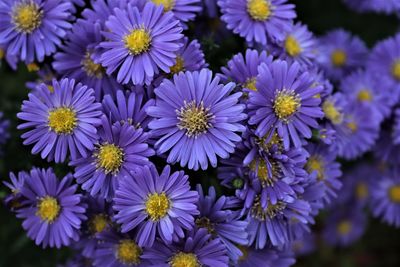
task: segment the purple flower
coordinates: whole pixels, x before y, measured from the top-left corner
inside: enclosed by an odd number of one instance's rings
[[[210,234],[208,234],[206,229],[199,229],[188,234],[185,240],[181,240],[181,242],[168,245],[160,242],[156,242],[153,247],[144,253],[143,258],[148,259],[152,264],[151,266],[165,267],[172,266],[203,266],[224,267],[228,266],[228,258],[225,247],[219,239],[212,239]]]
[[[160,237],[165,243],[170,244],[176,236],[183,238],[184,236],[183,229],[190,230],[194,227],[194,215],[198,214],[196,203],[198,199],[198,193],[195,191],[190,191],[190,186],[188,180],[188,176],[182,171],[170,174],[171,170],[168,164],[159,176],[154,166],[139,168],[132,172],[129,176],[125,176],[121,181],[115,195],[113,208],[117,213],[114,217],[121,226],[122,232],[127,232],[133,229],[137,230],[136,242],[141,246],[147,247],[151,247],[155,241],[156,237]]]
[[[289,148],[291,143],[296,147],[301,147],[303,138],[309,138],[313,135],[310,128],[317,128],[318,124],[316,119],[322,117],[323,115],[320,105],[321,100],[315,96],[323,90],[322,86],[313,84],[314,80],[312,75],[307,72],[302,72],[298,63],[289,64],[285,61],[277,60],[269,65],[263,63],[259,68],[259,73],[256,84],[257,91],[249,93],[248,109],[250,110],[249,117],[250,115],[249,124],[257,127],[255,131],[256,135],[263,138],[272,135],[275,129],[282,139],[285,149]]]
[[[242,132],[246,129],[240,122],[247,117],[243,112],[245,106],[237,103],[241,93],[229,94],[234,88],[234,84],[230,83],[226,85],[219,84],[219,77],[213,78],[210,70],[204,69],[199,72],[186,72],[175,75],[172,81],[165,79],[159,87],[155,89],[156,99],[156,106],[147,108],[147,113],[155,119],[148,125],[152,130],[153,135],[160,138],[155,144],[158,154],[162,154],[170,150],[167,160],[168,163],[180,162],[181,167],[187,166],[191,169],[198,170],[200,166],[203,170],[207,169],[209,160],[211,166],[216,167],[217,163],[217,155],[222,158],[226,158],[234,151],[235,143],[241,140],[240,136],[234,132]]]
[[[305,256],[310,254],[316,251],[317,243],[316,236],[313,234],[309,233],[304,235],[301,239],[296,240],[291,243],[291,248],[297,257],[298,256]]]
[[[2,181],[4,185],[11,190],[11,194],[5,197],[4,202],[7,207],[12,211],[16,211],[22,207],[22,203],[24,199],[21,193],[21,191],[24,185],[26,179],[28,175],[28,173],[22,171],[17,174],[17,176],[10,172],[10,182],[6,181]]]
[[[118,122],[111,124],[104,114],[101,119],[102,125],[98,132],[100,138],[94,149],[88,157],[81,158],[70,162],[70,165],[75,167],[75,171],[74,176],[79,184],[81,184],[83,189],[89,192],[93,196],[100,194],[101,197],[111,200],[121,178],[127,175],[133,170],[138,167],[151,164],[148,157],[154,155],[154,151],[150,148],[146,142],[148,138],[148,134],[143,132],[143,129],[136,129],[130,124],[122,124]]]
[[[114,8],[125,9],[128,3],[134,3],[135,6],[137,2],[138,3],[143,4],[141,3],[147,0],[130,0],[126,1],[112,0],[92,0],[91,3],[90,8],[85,8],[82,12],[82,17],[86,20],[93,23],[100,23],[103,30],[105,25],[104,25],[106,21],[110,15],[114,15]],[[143,6],[140,6],[139,9]]]
[[[45,56],[48,56],[55,52],[57,47],[61,44],[61,39],[65,36],[71,25],[68,21],[70,14],[70,3],[59,0],[0,0],[0,45],[7,47],[7,56],[16,56],[21,60],[27,63],[31,63],[36,60],[42,62]]]
[[[108,75],[117,71],[117,81],[124,84],[131,82],[136,85],[150,84],[153,79],[155,74],[158,74],[160,69],[168,73],[174,64],[177,52],[181,46],[180,41],[182,37],[181,33],[182,29],[179,25],[179,21],[174,19],[171,12],[163,13],[163,7],[157,7],[151,3],[147,3],[141,13],[138,8],[130,4],[124,9],[114,9],[115,15],[110,16],[106,23],[106,29],[103,33],[106,40],[99,45],[104,49],[99,61],[106,69]]]
[[[251,247],[240,246],[243,256],[239,258],[239,259],[236,266],[239,267],[253,267],[257,266],[274,267],[274,263],[278,260],[278,256],[277,252],[273,249],[266,248],[261,250],[255,249]]]
[[[25,129],[34,128],[22,135],[25,145],[35,144],[32,149],[33,154],[41,153],[42,159],[46,158],[50,161],[63,162],[69,153],[72,159],[78,158],[79,156],[86,157],[89,151],[94,148],[94,144],[98,138],[96,127],[100,122],[101,108],[101,103],[95,103],[94,91],[81,84],[75,84],[75,80],[63,79],[59,82],[53,79],[52,87],[54,92],[50,92],[47,85],[43,83],[37,88],[36,92],[28,94],[29,100],[24,101],[22,105],[21,112],[17,114],[18,118],[26,121],[18,126],[18,129]]]
[[[77,82],[81,82],[89,87],[95,90],[96,99],[100,100],[103,94],[114,94],[115,91],[122,88],[115,80],[113,77],[106,75],[105,70],[97,60],[94,60],[94,53],[96,53],[96,46],[103,40],[100,31],[101,27],[100,24],[82,20],[80,19],[73,27],[71,32],[66,37],[67,40],[64,46],[62,46],[62,52],[59,52],[54,55],[54,60],[52,64],[53,68],[61,75],[66,77],[75,79]]]
[[[245,38],[247,42],[252,42],[254,41],[263,45],[267,45],[267,41],[283,40],[285,32],[289,31],[293,20],[296,16],[293,4],[287,4],[287,0],[220,0],[217,2],[221,9],[222,15],[221,19],[227,24],[227,28]]]
[[[341,29],[337,29],[329,32],[319,39],[319,44],[317,61],[326,74],[328,78],[338,81],[339,80],[349,73],[364,65],[368,50],[366,46],[360,38],[356,36],[352,36],[349,32]]]
[[[8,50],[3,46],[5,45],[0,45],[0,66],[2,66],[3,59],[5,60],[12,70],[13,69],[15,72],[17,69],[18,59],[19,58],[15,55],[6,54],[6,50]]]
[[[147,1],[152,2],[156,5],[159,6],[163,6],[164,12],[166,12],[170,11],[173,13],[174,17],[182,22],[187,22],[195,19],[196,13],[197,13],[201,12],[202,8],[200,0],[149,0]]]
[[[77,185],[72,185],[73,177],[69,174],[59,181],[51,168],[46,170],[33,168],[25,178],[25,183],[21,190],[24,200],[22,208],[18,210],[17,217],[24,220],[22,226],[27,232],[28,237],[35,240],[36,245],[41,244],[44,248],[48,246],[60,248],[62,245],[69,246],[73,240],[76,241],[80,238],[78,231],[81,226],[81,222],[86,219],[85,214],[85,207],[81,201],[81,195],[75,193],[77,189]]]

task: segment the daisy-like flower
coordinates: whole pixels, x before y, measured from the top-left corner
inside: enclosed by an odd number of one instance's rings
[[[38,169],[34,168],[26,175],[24,185],[20,191],[24,199],[22,208],[18,210],[17,217],[24,220],[22,226],[27,232],[28,237],[35,240],[36,245],[55,247],[68,246],[71,242],[79,240],[79,230],[81,226],[81,222],[86,219],[85,214],[85,207],[82,203],[80,194],[76,194],[77,186],[72,184],[73,178],[70,174],[67,175],[59,181],[55,175],[52,169]]]
[[[21,60],[27,63],[31,63],[36,60],[42,62],[45,56],[48,56],[55,52],[57,48],[61,43],[61,39],[65,36],[71,25],[68,21],[70,17],[70,3],[65,1],[59,0],[0,0],[0,45],[7,48],[6,53],[11,56],[16,56]]]
[[[203,228],[207,229],[208,233],[215,237],[218,237],[226,247],[229,256],[233,261],[237,261],[239,257],[243,256],[243,254],[237,245],[246,245],[248,241],[246,232],[247,222],[240,219],[239,213],[229,209],[236,206],[229,197],[223,196],[217,199],[214,187],[210,187],[208,191],[208,195],[204,194],[201,185],[197,185],[197,190],[200,196],[197,205],[200,213],[195,221],[198,228]]]
[[[173,75],[178,73],[182,71],[198,71],[203,68],[207,67],[207,65],[204,58],[204,54],[201,49],[199,42],[196,40],[189,42],[189,39],[186,37],[184,37],[183,42],[183,46],[178,50],[176,59],[174,65],[170,69],[170,74]]]
[[[85,8],[82,12],[82,17],[86,20],[93,23],[100,23],[103,30],[105,25],[105,23],[109,16],[114,14],[114,9],[116,8],[125,9],[128,3],[132,3],[136,6],[138,6],[137,4],[144,4],[146,0],[130,0],[126,1],[112,0],[96,0],[91,2],[90,8]],[[140,10],[143,6],[139,5]]]
[[[174,17],[184,23],[189,21],[194,20],[195,17],[197,13],[201,12],[202,9],[201,0],[146,0],[153,3],[158,6],[162,6],[164,8],[164,12],[166,12],[171,11],[174,15]]]
[[[144,267],[151,266],[147,260],[143,258],[143,248],[139,246],[132,235],[128,234],[121,234],[114,231],[106,231],[98,235],[98,244],[93,261],[93,266],[100,267]]]
[[[148,124],[151,119],[147,114],[145,110],[149,107],[154,105],[154,99],[151,99],[146,102],[142,93],[138,93],[127,91],[125,93],[121,90],[116,92],[115,101],[112,96],[108,95],[105,96],[102,103],[103,107],[103,111],[106,116],[110,119],[112,123],[119,122],[122,124],[127,123],[134,126],[136,128],[142,128],[145,132],[148,128]]]
[[[22,171],[17,174],[17,177],[15,174],[10,172],[10,182],[6,181],[3,181],[3,183],[11,192],[12,193],[5,197],[4,202],[7,207],[12,211],[16,211],[17,209],[21,208],[23,197],[21,193],[22,188],[28,175],[28,173]]]
[[[221,19],[227,24],[227,28],[231,30],[235,33],[246,39],[247,42],[252,42],[254,41],[263,45],[272,40],[283,40],[285,32],[289,31],[294,18],[296,17],[293,4],[288,4],[286,0],[220,0],[217,2],[221,9],[222,15]]]
[[[321,99],[315,96],[322,92],[323,87],[319,85],[315,86],[313,76],[306,72],[300,70],[300,65],[296,62],[289,64],[285,61],[277,60],[269,65],[263,63],[259,68],[259,73],[256,84],[257,91],[250,92],[248,106],[250,119],[248,124],[256,126],[255,134],[261,138],[277,130],[278,135],[282,138],[284,147],[288,149],[292,143],[296,147],[301,147],[303,138],[309,138],[313,135],[310,128],[318,128],[317,118],[321,118],[323,115],[320,105]]]
[[[141,166],[151,164],[148,157],[154,155],[154,151],[150,148],[146,142],[149,136],[148,134],[143,132],[143,129],[135,129],[131,124],[117,122],[113,124],[103,115],[101,118],[101,127],[98,132],[99,139],[94,149],[89,156],[70,161],[70,165],[75,167],[75,171],[74,176],[79,184],[81,184],[83,189],[89,192],[93,196],[100,194],[101,197],[111,200],[115,192],[122,177],[129,175],[130,171]]]
[[[181,167],[187,166],[191,169],[198,170],[199,166],[204,170],[208,168],[208,160],[214,168],[217,164],[217,155],[222,158],[228,158],[230,153],[234,152],[235,142],[239,142],[242,138],[234,132],[242,132],[246,129],[240,122],[247,117],[243,112],[245,106],[237,103],[241,93],[229,95],[234,88],[234,84],[230,83],[226,85],[219,84],[220,80],[218,77],[214,78],[210,70],[204,69],[199,72],[186,72],[175,75],[172,81],[165,79],[159,87],[155,89],[156,99],[156,105],[147,109],[149,115],[156,118],[149,125],[154,135],[160,138],[155,144],[158,154],[162,154],[170,150],[167,160],[168,163],[180,162]]]
[[[18,126],[18,129],[32,129],[22,135],[25,145],[35,144],[32,149],[33,154],[41,153],[42,159],[46,158],[50,161],[63,162],[69,153],[72,160],[81,156],[86,157],[89,151],[93,150],[94,144],[98,138],[96,127],[100,123],[101,109],[101,104],[95,102],[94,91],[81,84],[75,84],[75,81],[66,78],[59,81],[53,80],[52,85],[53,92],[51,92],[46,84],[40,84],[36,92],[28,94],[29,100],[24,101],[21,110],[16,116],[20,119],[26,121]]]
[[[223,82],[234,82],[238,85],[243,89],[256,91],[256,80],[258,73],[258,68],[261,63],[271,64],[273,59],[272,56],[267,56],[266,51],[259,52],[256,50],[247,49],[244,55],[241,53],[234,55],[232,59],[227,62],[227,67],[221,67],[222,74],[218,74]]]
[[[124,9],[114,9],[115,15],[110,16],[106,23],[106,30],[102,33],[107,41],[100,43],[100,47],[105,48],[99,61],[106,69],[108,75],[115,72],[117,73],[117,81],[124,84],[131,82],[136,85],[150,84],[156,74],[158,74],[160,69],[168,73],[175,62],[176,54],[181,46],[182,29],[179,25],[179,21],[174,19],[171,12],[163,13],[163,6],[157,6],[148,2],[140,13],[138,8],[130,4]]]
[[[352,34],[341,29],[337,29],[329,32],[319,39],[319,44],[317,60],[320,66],[325,72],[328,78],[338,81],[339,80],[349,73],[364,65],[365,63],[368,50],[365,44],[359,37],[350,35]]]
[[[152,266],[166,267],[171,266],[171,267],[180,266],[193,266],[195,267],[200,266],[227,267],[229,261],[224,244],[218,239],[212,239],[211,235],[207,233],[207,230],[202,228],[188,233],[185,239],[171,245],[167,245],[161,242],[156,242],[153,247],[144,253],[143,258],[148,259],[153,264]]]
[[[398,169],[396,167],[384,174],[380,179],[373,182],[371,194],[370,209],[375,217],[380,218],[385,222],[396,227],[400,227],[400,177]]]
[[[79,19],[74,25],[71,32],[66,37],[67,40],[64,46],[62,46],[62,51],[55,54],[52,66],[59,74],[69,78],[73,78],[78,82],[80,82],[95,90],[96,99],[100,100],[104,94],[113,94],[117,90],[122,89],[122,87],[116,82],[114,78],[107,75],[104,68],[94,58],[93,54],[96,53],[95,48],[102,40],[100,23],[96,22],[95,23]]]
[[[188,176],[183,173],[183,171],[171,173],[170,166],[166,166],[160,175],[152,164],[150,167],[139,168],[132,172],[129,176],[125,176],[121,181],[115,195],[113,209],[118,212],[114,217],[121,226],[122,232],[127,232],[136,228],[138,232],[136,237],[136,241],[140,246],[151,247],[155,241],[156,237],[160,237],[164,242],[168,244],[172,243],[174,235],[183,238],[183,229],[190,230],[194,227],[194,216],[199,213],[196,206],[199,194],[195,191],[190,191],[190,186],[188,180]]]

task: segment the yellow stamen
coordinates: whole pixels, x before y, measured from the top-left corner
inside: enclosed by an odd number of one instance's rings
[[[357,124],[354,122],[348,122],[346,125],[348,129],[350,129],[352,133],[356,132],[358,128]]]
[[[73,132],[77,125],[77,120],[75,111],[70,108],[66,107],[61,107],[53,110],[49,112],[48,121],[48,125],[52,131],[53,131],[58,134],[70,134]]]
[[[362,102],[370,102],[372,99],[372,95],[369,90],[365,89],[358,91],[357,99]]]
[[[195,100],[188,103],[184,102],[184,107],[176,111],[178,118],[179,122],[177,126],[182,130],[186,130],[186,134],[190,137],[192,136],[196,137],[201,134],[206,132],[211,126],[210,121],[213,117],[212,113],[209,112],[210,108],[205,108],[203,102],[200,103],[200,105],[197,105]]]
[[[51,85],[47,85],[48,90],[52,93],[54,93],[54,87]]]
[[[266,0],[248,0],[247,3],[247,11],[251,18],[257,21],[264,21],[268,19],[270,17],[271,13],[271,8],[270,3]]]
[[[285,47],[286,51],[290,56],[295,57],[299,55],[302,51],[302,49],[299,43],[293,36],[290,35],[286,38],[285,43]]]
[[[146,210],[145,208],[146,212],[152,221],[158,221],[161,219],[166,216],[170,208],[170,201],[166,195],[165,193],[154,193],[150,195],[149,196],[145,204]]]
[[[91,53],[87,52],[81,63],[83,69],[89,77],[95,77],[99,79],[101,79],[102,78],[105,71],[101,64],[98,64],[93,61],[91,57]]]
[[[138,55],[148,50],[151,44],[151,37],[149,33],[144,29],[134,29],[127,35],[124,38],[125,47],[129,50],[131,54],[136,55]]]
[[[171,11],[175,5],[175,0],[151,0],[152,2],[158,6],[161,5],[163,5],[164,9],[164,12]]]
[[[265,221],[268,218],[272,219],[279,214],[286,208],[286,204],[282,202],[279,202],[279,201],[275,204],[268,203],[268,205],[266,209],[264,209],[261,205],[260,201],[260,197],[258,194],[255,199],[253,206],[251,209],[251,216],[261,221]]]
[[[332,64],[336,67],[341,67],[345,65],[347,60],[347,56],[345,52],[346,51],[340,50],[342,49],[337,49],[332,52],[331,57]]]
[[[34,63],[30,63],[26,65],[29,72],[36,72],[40,70],[40,68],[38,64]]]
[[[41,25],[43,12],[40,10],[38,5],[32,1],[28,3],[22,3],[16,6],[13,11],[12,19],[15,26],[18,31],[26,33],[31,33]]]
[[[395,79],[400,80],[400,59],[398,60],[396,60],[394,64],[392,66],[392,74]]]
[[[182,57],[181,56],[177,56],[176,61],[176,63],[171,67],[170,68],[170,73],[173,75],[185,70],[184,61]]]
[[[142,249],[132,240],[126,239],[125,240],[121,240],[117,248],[117,254],[116,256],[119,261],[124,264],[129,265],[137,265],[141,262],[140,257],[142,253]]]
[[[170,266],[173,267],[199,267],[201,266],[198,260],[196,255],[192,253],[188,253],[180,252],[175,255],[172,258],[169,263]]]
[[[359,199],[365,199],[368,195],[369,194],[368,191],[369,191],[367,185],[365,183],[361,182],[357,184],[356,189],[356,197]]]
[[[322,108],[325,114],[325,117],[329,119],[333,124],[340,124],[343,120],[343,114],[337,110],[333,102],[327,100],[323,103]]]
[[[42,220],[47,222],[50,223],[54,222],[54,221],[58,216],[61,208],[57,201],[58,200],[53,197],[47,196],[41,199],[40,199],[38,203],[36,215],[38,215]]]
[[[100,233],[108,226],[109,222],[108,216],[104,214],[95,214],[89,221],[89,228],[92,233]]]
[[[322,160],[319,156],[311,156],[308,160],[306,164],[306,171],[307,169],[308,173],[311,173],[315,171],[317,172],[317,179],[321,181],[322,180],[324,179],[324,164]]]
[[[97,159],[97,166],[100,168],[104,169],[106,173],[114,173],[118,172],[122,164],[124,159],[124,155],[123,150],[119,147],[113,144],[109,144],[105,143],[99,147],[98,151],[95,155]]]
[[[389,188],[389,196],[391,201],[395,203],[400,203],[400,185],[395,185]]]
[[[337,232],[341,235],[343,236],[348,234],[348,232],[349,234],[352,228],[352,224],[351,222],[347,220],[344,220],[340,222],[337,226]]]
[[[256,84],[256,77],[252,77],[252,78],[247,79],[245,83],[243,84],[243,88],[245,88],[249,89],[253,91],[257,91]]]
[[[273,107],[276,115],[279,119],[284,120],[286,120],[291,116],[299,109],[301,105],[299,96],[292,92],[284,90],[283,90],[279,92],[275,98]]]

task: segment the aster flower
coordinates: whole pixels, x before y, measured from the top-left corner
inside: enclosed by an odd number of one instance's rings
[[[53,80],[52,85],[54,92],[50,92],[46,84],[40,84],[35,94],[30,92],[29,96],[29,100],[24,101],[22,105],[21,112],[17,114],[18,118],[26,121],[18,126],[18,129],[28,129],[33,128],[21,136],[24,140],[25,145],[35,144],[32,149],[33,154],[41,153],[42,159],[46,158],[50,161],[63,162],[70,153],[71,159],[75,159],[80,156],[85,157],[88,155],[88,151],[92,150],[98,137],[96,127],[100,123],[101,107],[101,103],[95,103],[94,91],[79,83],[75,85],[75,81],[66,78],[59,81]]]
[[[106,75],[104,68],[94,58],[96,47],[102,40],[100,23],[96,22],[95,23],[79,19],[74,25],[71,32],[66,37],[67,41],[62,47],[62,51],[55,54],[52,66],[59,74],[69,78],[73,78],[78,82],[80,82],[95,90],[96,99],[100,100],[103,94],[114,94],[115,91],[122,88],[115,80],[113,77]]]
[[[293,20],[296,16],[293,4],[287,4],[287,0],[220,0],[217,2],[221,9],[222,15],[221,19],[227,24],[227,28],[231,30],[235,33],[246,39],[247,42],[252,42],[254,41],[263,45],[272,40],[282,40],[284,37],[284,32],[289,31]]]
[[[214,237],[218,237],[226,247],[229,256],[234,262],[240,257],[244,255],[236,245],[246,245],[248,241],[246,232],[247,222],[240,219],[239,213],[229,209],[232,204],[229,197],[223,196],[217,199],[214,187],[210,187],[208,190],[208,195],[204,194],[201,185],[197,185],[197,190],[200,197],[197,206],[200,212],[195,222],[198,228],[204,228]]]
[[[176,19],[177,19],[184,23],[195,19],[196,13],[197,13],[201,12],[202,8],[200,0],[146,0],[153,3],[158,6],[162,6],[164,8],[164,12],[166,12],[171,11]]]
[[[132,3],[140,9],[142,9],[144,4],[146,0],[130,0],[126,1],[112,0],[92,0],[90,8],[85,8],[82,12],[82,17],[86,20],[93,23],[100,23],[103,30],[105,25],[105,23],[109,16],[114,14],[114,8],[118,8],[122,9],[126,8],[128,3]]]
[[[27,232],[28,237],[35,240],[36,245],[42,245],[44,248],[48,246],[60,248],[62,246],[66,246],[70,245],[72,241],[76,241],[80,238],[78,231],[81,226],[81,222],[86,219],[84,213],[86,208],[82,203],[80,194],[76,194],[77,186],[72,184],[73,178],[70,174],[58,181],[52,169],[39,169],[33,168],[25,179],[25,183],[21,190],[21,194],[24,199],[22,208],[18,210],[17,217],[24,220],[22,226]]]
[[[335,80],[339,80],[349,73],[364,65],[368,51],[366,46],[362,40],[358,37],[354,36],[342,29],[338,29],[329,32],[319,39],[319,53],[317,57],[317,61],[322,69],[324,70],[328,78]]]
[[[370,209],[375,217],[379,217],[385,222],[396,227],[400,227],[400,181],[398,169],[395,167],[383,175],[379,180],[375,180],[372,185],[370,207]]]
[[[98,235],[98,246],[95,252],[95,255],[93,259],[93,266],[100,267],[123,267],[134,266],[141,267],[150,266],[147,260],[143,258],[143,248],[138,245],[135,240],[133,236],[129,234],[121,234],[114,231],[106,231]]]
[[[6,54],[6,50],[7,50],[4,46],[0,45],[0,66],[2,66],[4,59],[7,63],[9,67],[10,66],[14,71],[17,69],[18,60],[18,57],[14,55]]]
[[[156,106],[147,108],[147,113],[155,118],[149,125],[154,135],[160,139],[154,144],[158,154],[162,154],[170,150],[167,160],[168,163],[180,162],[181,167],[186,166],[190,169],[198,170],[200,166],[204,171],[208,166],[208,160],[214,168],[217,164],[217,155],[222,158],[227,158],[234,151],[235,143],[241,140],[240,136],[234,132],[241,132],[246,129],[240,122],[245,119],[246,115],[242,113],[245,107],[237,103],[241,93],[229,94],[234,88],[234,84],[230,83],[226,85],[219,84],[219,77],[213,78],[210,70],[204,69],[199,72],[186,72],[175,75],[172,81],[165,79],[159,87],[155,89],[156,99]]]
[[[7,55],[12,56],[16,56],[21,60],[27,63],[31,63],[36,60],[42,62],[45,56],[48,56],[55,52],[57,47],[61,44],[61,40],[72,26],[68,21],[70,14],[70,3],[60,0],[1,0],[0,3],[0,45],[7,48]]]
[[[387,164],[398,164],[400,161],[400,144],[394,142],[394,138],[398,137],[392,133],[397,133],[398,130],[392,131],[389,125],[385,127],[381,127],[383,128],[378,139],[377,140],[375,145],[373,149],[374,157],[377,161]]]
[[[151,164],[148,157],[154,155],[154,151],[150,148],[146,142],[149,136],[148,134],[143,132],[143,129],[136,129],[130,124],[117,122],[113,124],[103,115],[101,118],[101,127],[98,132],[99,139],[94,149],[88,157],[78,159],[70,162],[70,165],[75,167],[75,171],[74,176],[79,184],[81,184],[83,189],[89,192],[93,196],[99,195],[108,200],[111,200],[121,178],[129,174],[131,170],[141,166]]]
[[[255,134],[260,137],[270,134],[276,129],[278,134],[283,140],[283,145],[287,150],[292,143],[296,147],[301,147],[303,138],[309,138],[313,135],[310,128],[317,128],[318,124],[316,119],[322,117],[323,115],[320,105],[321,100],[315,96],[322,91],[322,85],[313,86],[313,77],[307,72],[301,72],[300,65],[296,62],[289,64],[284,61],[278,60],[268,65],[263,63],[259,68],[259,73],[256,84],[257,91],[249,93],[248,109],[250,110],[249,117],[250,115],[249,124],[256,126]]]
[[[190,186],[188,180],[188,176],[181,171],[170,174],[171,170],[167,165],[159,176],[156,169],[152,164],[150,167],[138,168],[128,176],[124,177],[121,181],[115,195],[113,208],[117,213],[114,217],[121,226],[122,232],[127,232],[136,228],[138,232],[136,237],[136,241],[140,246],[151,247],[155,241],[156,237],[160,237],[164,242],[168,244],[172,243],[174,235],[183,238],[183,229],[190,230],[194,227],[194,215],[198,214],[196,203],[198,199],[198,193],[195,191],[190,191]]]
[[[25,83],[26,87],[34,92],[39,91],[41,90],[39,85],[43,83],[47,84],[48,89],[50,92],[54,92],[54,88],[52,85],[53,80],[58,78],[56,74],[49,65],[45,64],[43,64],[40,69],[36,72],[37,78],[33,81],[29,81]]]
[[[226,253],[225,247],[219,239],[212,239],[210,234],[207,233],[207,230],[202,228],[196,231],[193,231],[187,235],[186,239],[172,245],[167,245],[161,242],[156,242],[153,247],[144,253],[143,258],[148,259],[153,264],[152,266],[166,267],[171,266],[208,266],[223,267],[228,266],[228,261],[229,259]]]
[[[156,7],[153,3],[147,3],[141,13],[137,7],[130,4],[124,9],[114,9],[115,15],[111,15],[106,22],[106,31],[102,32],[107,41],[100,43],[100,47],[105,48],[99,61],[106,69],[108,75],[117,71],[117,81],[124,84],[131,82],[134,84],[150,84],[156,74],[158,74],[160,69],[168,73],[175,62],[177,52],[181,45],[179,40],[183,37],[180,33],[183,29],[178,25],[179,21],[174,19],[171,12],[163,13],[163,6]]]
[[[12,211],[15,211],[21,208],[23,197],[21,193],[21,191],[24,185],[26,177],[28,176],[28,173],[21,171],[16,176],[14,173],[10,172],[9,177],[10,175],[10,182],[6,181],[3,181],[3,183],[6,187],[10,189],[11,193],[7,196],[6,196],[4,200],[4,204]]]

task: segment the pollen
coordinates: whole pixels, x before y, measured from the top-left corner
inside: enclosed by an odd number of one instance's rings
[[[272,148],[277,147],[279,151],[280,150],[283,150],[283,142],[282,140],[277,133],[278,132],[274,132],[274,134],[270,137],[268,141],[267,140],[269,134],[266,134],[264,137],[260,138],[256,138],[256,143],[262,150],[267,152],[271,150]]]
[[[395,79],[400,80],[400,59],[398,60],[394,61],[396,62],[392,65],[392,71],[391,69],[392,74]]]
[[[89,227],[90,231],[94,234],[103,232],[104,228],[105,230],[109,223],[109,221],[108,216],[104,214],[95,214],[89,221]]]
[[[269,164],[271,165],[267,167],[267,163],[262,159],[258,159],[260,160],[253,160],[249,165],[250,170],[257,174],[258,179],[259,179],[263,186],[269,185],[268,186],[274,185],[273,184],[276,179],[278,173],[279,167],[277,162],[270,160]]]
[[[395,185],[389,188],[389,196],[391,201],[395,203],[400,203],[400,185]]]
[[[253,91],[257,91],[256,84],[256,77],[252,77],[252,78],[247,79],[245,83],[243,84],[243,88],[245,88],[249,89]]]
[[[214,224],[211,222],[209,218],[205,217],[201,217],[196,219],[195,223],[198,228],[203,228],[207,229],[208,233],[211,234],[215,234]]]
[[[322,180],[324,179],[324,164],[322,160],[319,156],[311,156],[308,160],[306,164],[306,171],[307,169],[308,173],[311,173],[315,171],[317,172],[317,179],[321,181]]]
[[[268,203],[268,204],[267,208],[263,208],[261,205],[260,201],[260,197],[258,194],[255,199],[254,203],[251,209],[251,216],[261,221],[264,221],[269,218],[269,219],[273,219],[274,218],[278,215],[282,213],[282,211],[286,208],[286,204],[280,201],[279,201],[275,204]]]
[[[91,53],[87,52],[84,57],[82,61],[81,60],[82,69],[86,72],[87,76],[91,77],[95,77],[99,79],[101,79],[102,78],[104,73],[104,69],[101,65],[94,62],[91,57]]]
[[[338,223],[337,227],[337,231],[340,235],[344,236],[350,233],[350,232],[352,228],[352,224],[351,222],[347,220],[344,220],[339,223]]]
[[[41,25],[42,21],[43,12],[40,10],[38,5],[32,1],[27,3],[22,3],[16,6],[13,11],[12,19],[15,26],[18,31],[25,33],[31,33]]]
[[[332,52],[331,57],[332,64],[336,67],[341,67],[345,65],[347,60],[347,56],[345,52],[346,51],[340,50],[342,49],[337,49]]]
[[[128,34],[124,37],[124,40],[125,46],[129,51],[132,55],[139,55],[148,50],[151,44],[151,37],[149,33],[144,29],[134,29]]]
[[[347,128],[350,129],[351,132],[354,133],[358,130],[358,127],[356,123],[354,122],[348,122],[346,125]]]
[[[177,55],[176,62],[170,69],[170,73],[173,75],[185,70],[184,61],[182,57],[178,56]]]
[[[66,107],[61,107],[53,110],[49,112],[48,119],[48,126],[49,126],[51,130],[60,135],[61,134],[70,134],[73,132],[77,125],[77,119],[75,111],[73,109]]]
[[[166,216],[170,208],[170,201],[165,193],[154,193],[150,195],[149,196],[145,203],[145,210],[151,220],[156,221],[158,221]]]
[[[39,65],[33,62],[34,63],[30,63],[26,65],[28,71],[31,72],[36,72],[40,70],[40,69]]]
[[[179,252],[170,259],[169,265],[172,267],[199,267],[201,266],[198,260],[196,255],[192,253],[189,253]]]
[[[124,154],[123,150],[119,147],[113,144],[111,144],[105,143],[99,147],[98,151],[95,155],[97,159],[97,166],[100,168],[104,169],[107,174],[110,173],[117,173],[119,170],[123,162],[124,158]]]
[[[300,107],[301,105],[300,101],[300,97],[293,92],[295,91],[282,90],[276,95],[273,106],[274,110],[275,113],[278,118],[282,120],[287,121],[289,117],[293,115]]]
[[[267,20],[270,16],[271,14],[271,10],[270,3],[266,0],[248,0],[247,3],[247,11],[251,18],[257,21],[263,21]]]
[[[117,248],[117,259],[122,263],[126,265],[138,265],[140,262],[140,257],[142,253],[142,250],[133,240],[127,239],[123,240],[121,240]]]
[[[61,208],[57,201],[58,200],[53,197],[47,196],[45,197],[40,199],[38,203],[37,210],[36,214],[44,221],[45,221],[49,223],[55,222],[54,221],[58,216]]]
[[[357,184],[356,189],[356,197],[361,200],[361,199],[365,199],[368,196],[369,192],[368,187],[365,183],[361,182]]]
[[[295,57],[299,55],[302,51],[302,49],[299,43],[293,36],[290,35],[286,38],[285,43],[285,49],[288,54],[293,57]]]
[[[366,89],[365,89],[358,91],[357,99],[362,102],[370,102],[372,99],[372,95],[370,91]]]
[[[164,9],[164,12],[171,11],[175,5],[175,0],[152,0],[153,3],[158,6],[161,5],[163,5]]]
[[[331,101],[325,101],[322,106],[322,108],[326,118],[327,118],[334,124],[339,124],[343,121],[343,117],[342,113],[338,111],[338,110],[335,106]]]
[[[194,136],[195,137],[206,132],[212,126],[210,122],[214,115],[211,113],[209,108],[205,108],[202,101],[198,106],[194,100],[188,103],[185,100],[184,107],[181,107],[181,109],[176,111],[179,122],[177,126],[180,130],[186,130],[186,135],[190,137]]]

